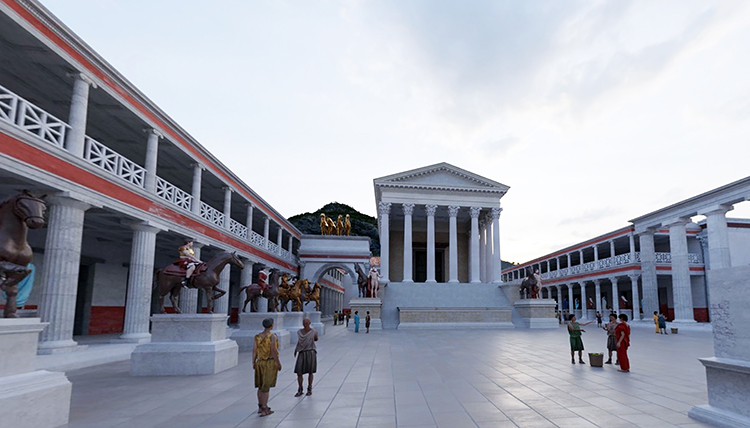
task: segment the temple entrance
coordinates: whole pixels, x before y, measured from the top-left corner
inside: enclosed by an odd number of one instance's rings
[[[426,246],[418,246],[413,251],[413,266],[414,282],[419,282],[424,283],[427,279],[427,253]],[[444,274],[445,248],[447,248],[443,245],[436,244],[435,257],[435,280],[439,283],[446,282]]]

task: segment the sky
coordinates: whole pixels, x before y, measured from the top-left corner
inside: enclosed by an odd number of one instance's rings
[[[41,0],[51,11],[269,203],[287,217],[337,201],[376,216],[372,179],[445,161],[511,187],[502,201],[501,248],[503,260],[522,262],[628,225],[628,220],[749,175],[750,146],[750,2],[680,1],[346,1]],[[737,205],[729,217],[750,218],[750,201]]]

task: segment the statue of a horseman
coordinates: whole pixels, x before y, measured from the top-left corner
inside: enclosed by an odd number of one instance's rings
[[[6,300],[4,314],[4,318],[16,318],[17,305],[18,285],[32,270],[28,266],[32,259],[33,253],[27,241],[28,229],[38,229],[44,225],[44,214],[46,207],[42,197],[36,197],[25,189],[23,192],[0,203],[0,289],[6,293]]]
[[[251,305],[251,312],[258,312],[257,297],[263,297],[268,299],[268,312],[276,312],[279,293],[279,284],[281,273],[276,269],[263,268],[258,275],[258,283],[242,286],[239,291],[238,296],[245,290],[246,296],[242,312],[246,312],[248,303]]]
[[[523,280],[519,290],[521,299],[537,299],[542,297],[539,292],[541,284],[541,277],[538,269],[533,271],[533,274],[530,267],[527,267],[526,272],[526,276]]]

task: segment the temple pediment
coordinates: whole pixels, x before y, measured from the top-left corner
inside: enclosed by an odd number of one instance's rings
[[[376,187],[389,187],[422,189],[475,191],[504,194],[510,187],[446,163],[441,163],[429,166],[375,179],[374,183]]]

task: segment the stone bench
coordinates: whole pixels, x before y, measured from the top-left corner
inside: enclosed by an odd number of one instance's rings
[[[511,309],[494,307],[398,307],[399,317],[399,329],[446,328],[489,329],[513,328]]]

